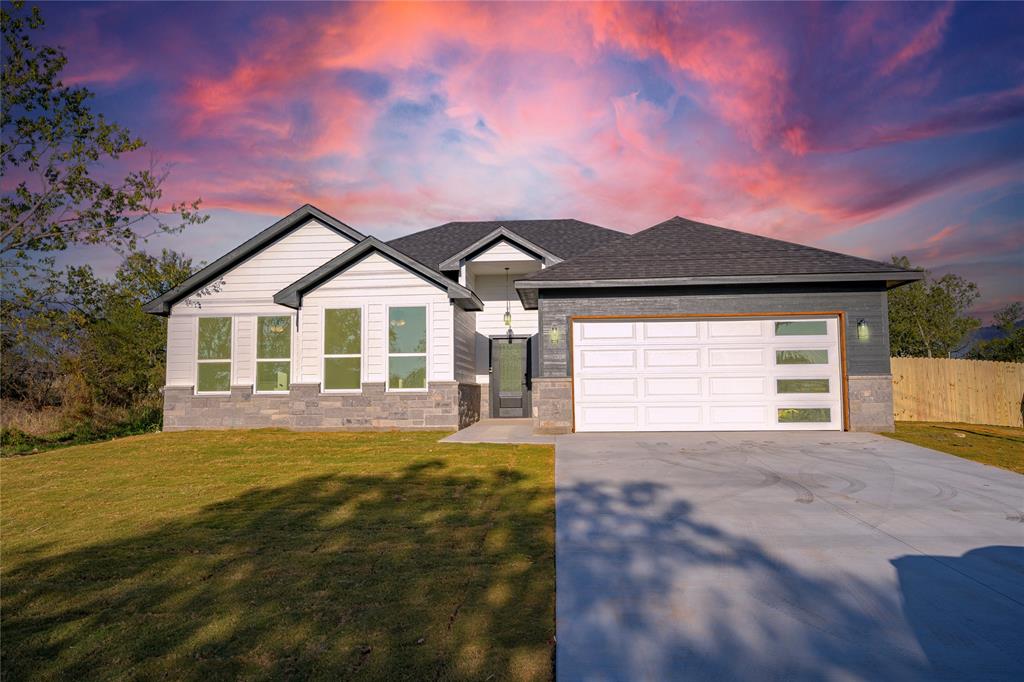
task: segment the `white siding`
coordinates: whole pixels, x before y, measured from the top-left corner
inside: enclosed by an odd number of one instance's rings
[[[470,259],[470,262],[518,261],[532,261],[537,259],[507,241],[503,240],[496,243],[491,247]]]
[[[476,353],[477,382],[489,382],[489,337],[505,335],[507,331],[503,320],[506,309],[506,284],[504,275],[477,275],[473,280],[474,290],[484,304],[484,310],[476,313],[477,348]],[[510,282],[509,287],[510,302],[509,309],[512,315],[512,327],[515,335],[535,335],[538,331],[538,311],[524,309]]]
[[[298,383],[320,383],[322,367],[321,358],[322,347],[321,342],[323,308],[315,304],[308,304],[304,302],[300,314],[300,327],[297,346],[298,360]]]
[[[452,308],[446,292],[377,253],[372,253],[303,297],[303,311],[318,311],[302,315],[301,348],[302,383],[319,383],[321,379],[322,334],[319,311],[328,308],[358,307],[363,310],[363,327],[362,360],[363,382],[386,382],[387,327],[386,320],[388,306],[409,306],[422,305],[427,308],[428,350],[428,381],[452,381],[454,377],[453,325]]]
[[[192,386],[194,382],[195,361],[197,349],[196,344],[196,325],[195,318],[190,316],[171,316],[168,320],[168,334],[166,376],[166,385],[171,386]]]
[[[428,379],[434,381],[454,380],[454,344],[452,304],[448,301],[446,293],[443,301],[434,301],[428,309],[428,327],[430,335],[428,342]]]
[[[233,385],[252,385],[255,381],[254,361],[255,357],[255,337],[256,317],[246,316],[235,317],[234,336],[232,347],[233,355]]]
[[[288,234],[223,275],[224,285],[220,291],[200,298],[201,309],[188,306],[184,299],[172,307],[171,315],[182,314],[206,314],[224,312],[229,314],[250,313],[288,313],[290,309],[274,304],[272,299],[274,294],[349,248],[353,244],[350,240],[315,221],[311,221]]]
[[[194,386],[196,351],[196,317],[201,316],[230,316],[234,318],[232,345],[232,385],[250,385],[254,384],[255,322],[257,315],[294,315],[294,310],[272,303],[274,294],[352,246],[352,241],[315,221],[310,220],[223,275],[224,285],[220,291],[200,298],[201,307],[188,306],[184,300],[173,305],[168,323],[167,386]],[[295,334],[293,322],[293,358],[299,355],[297,349],[302,340]],[[293,359],[292,382],[300,381],[300,374]]]

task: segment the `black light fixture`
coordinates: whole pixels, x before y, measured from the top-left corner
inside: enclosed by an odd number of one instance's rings
[[[870,339],[870,329],[866,320],[861,318],[857,323],[857,331],[858,339],[862,341],[866,341]]]

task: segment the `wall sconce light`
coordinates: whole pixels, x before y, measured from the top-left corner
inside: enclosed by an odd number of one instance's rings
[[[870,339],[870,330],[868,324],[865,319],[860,319],[857,323],[857,331],[858,339],[862,341],[866,341]]]
[[[556,326],[552,326],[549,331],[548,337],[551,344],[554,345],[558,344],[561,336],[560,329]]]

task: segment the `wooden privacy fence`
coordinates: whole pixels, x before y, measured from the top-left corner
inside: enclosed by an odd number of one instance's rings
[[[956,422],[1024,427],[1022,416],[1024,396],[1024,363],[996,362],[959,359],[893,357],[892,362],[893,390],[895,420],[902,421]]]

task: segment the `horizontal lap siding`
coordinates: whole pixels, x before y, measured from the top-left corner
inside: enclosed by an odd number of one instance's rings
[[[294,315],[294,310],[273,303],[273,295],[352,246],[350,240],[313,220],[291,232],[222,276],[223,284],[220,291],[191,299],[200,305],[188,306],[184,300],[173,305],[168,322],[167,386],[193,386],[195,378],[196,340],[196,317],[221,315],[234,317],[232,345],[232,384],[249,385],[254,382],[255,324],[257,315]],[[293,325],[293,359],[301,356],[298,345],[303,341],[295,334]],[[292,380],[299,381],[308,368],[296,368],[293,361]]]
[[[472,262],[493,262],[516,261],[529,261],[537,259],[508,242],[503,240],[499,242],[482,252],[472,257]]]
[[[255,356],[255,336],[256,316],[242,316],[235,319],[234,329],[235,337],[233,341],[233,385],[247,385],[255,382],[255,374],[253,366]]]
[[[168,319],[167,331],[168,335],[166,372],[166,385],[171,386],[192,386],[194,382],[194,363],[197,349],[196,344],[196,329],[194,317],[177,317],[173,316]]]
[[[220,291],[194,300],[200,301],[203,314],[222,312],[234,314],[272,312],[275,308],[287,313],[290,309],[274,304],[273,295],[352,246],[352,241],[312,220],[288,234],[222,276],[224,283]],[[172,306],[172,314],[194,314],[199,311],[181,301]]]
[[[454,376],[452,307],[446,292],[377,253],[373,253],[304,296],[303,308],[318,309],[316,322],[304,318],[301,330],[303,383],[320,383],[323,339],[319,311],[332,308],[360,308],[363,312],[362,366],[363,382],[386,382],[387,342],[387,306],[426,306],[428,338],[427,363],[429,381],[452,381]]]
[[[298,351],[299,377],[298,382],[303,383],[318,383],[321,377],[322,309],[319,305],[303,305],[300,314],[300,338]]]
[[[849,375],[886,375],[890,372],[886,295],[881,285],[833,286],[828,290],[816,289],[803,285],[778,285],[771,287],[721,287],[661,289],[609,289],[594,295],[590,289],[587,296],[579,296],[574,292],[558,292],[542,291],[539,302],[539,327],[545,330],[558,328],[562,336],[556,345],[546,340],[541,345],[541,375],[545,377],[563,377],[569,375],[568,350],[568,320],[569,316],[598,315],[730,314],[777,312],[781,313],[839,311],[846,312],[847,368]],[[857,338],[857,322],[862,319],[868,324],[870,338],[865,341]]]

